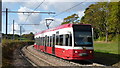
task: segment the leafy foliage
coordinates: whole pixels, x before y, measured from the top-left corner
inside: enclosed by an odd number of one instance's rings
[[[64,19],[64,23],[63,21],[62,26],[63,24],[74,23],[72,24],[79,23],[80,22],[79,17],[77,14],[72,14],[72,15],[65,18]]]
[[[22,38],[25,38],[29,40],[34,40],[34,35],[31,31],[30,34],[24,34],[23,33]]]
[[[90,5],[85,11],[84,13],[86,14],[81,18],[81,22],[85,23],[86,24],[92,24],[92,25],[94,28],[94,32],[96,36],[95,37],[99,39],[102,37],[105,37],[105,40],[108,41],[113,37],[118,34],[120,33],[119,29],[120,25],[119,18],[120,17],[119,14],[120,7],[119,9],[120,5],[119,7],[119,2],[109,2],[111,3],[103,2],[98,2],[98,3]]]

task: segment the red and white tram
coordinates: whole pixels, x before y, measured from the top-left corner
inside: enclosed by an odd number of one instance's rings
[[[91,25],[87,24],[66,24],[64,25],[58,26],[58,27],[46,30],[39,33],[35,34],[35,41],[34,48],[40,50],[40,51],[55,55],[56,56],[64,59],[71,60],[82,60],[93,59],[93,44],[92,33],[92,29]]]

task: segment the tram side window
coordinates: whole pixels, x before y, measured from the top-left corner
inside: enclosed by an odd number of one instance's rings
[[[37,38],[35,38],[36,46],[37,44]]]
[[[56,39],[56,45],[59,45],[59,36],[57,34]]]
[[[43,37],[41,37],[41,43],[43,46]]]
[[[37,40],[37,45],[39,45],[38,42],[38,37]]]
[[[44,45],[44,36],[43,38],[43,47]]]
[[[37,45],[39,45],[39,38],[37,38]]]
[[[46,39],[45,42],[46,40],[46,45],[47,47],[47,35],[45,39]]]
[[[41,36],[40,38],[40,46],[41,44]]]
[[[68,46],[68,41],[69,35],[67,33],[65,36],[65,45]]]
[[[37,38],[35,38],[35,42],[37,45]]]
[[[46,44],[46,38],[44,36],[44,47]]]
[[[72,34],[70,34],[69,37],[69,46],[72,46]]]
[[[53,35],[53,42],[52,40],[53,44],[51,45],[55,45],[55,35]]]
[[[47,38],[47,46],[49,46],[49,35]]]
[[[44,36],[44,47],[46,44],[46,38]]]
[[[66,34],[65,37],[65,45],[68,46],[72,46],[72,35],[70,34]]]
[[[42,38],[41,36],[41,38],[41,45],[43,45],[42,41],[43,43]]]
[[[38,39],[38,45],[40,45],[40,36]]]
[[[52,36],[50,36],[50,46],[52,46]]]
[[[43,36],[43,47],[45,45],[44,40],[45,42],[45,38]]]
[[[60,35],[60,45],[63,45],[63,35]]]

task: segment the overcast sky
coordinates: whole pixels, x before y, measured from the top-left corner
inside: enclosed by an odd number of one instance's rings
[[[57,14],[47,14],[37,13],[33,13],[28,17],[29,14],[25,13],[24,14],[22,13],[23,14],[17,13],[9,13],[8,16],[8,33],[12,33],[11,34],[13,33],[12,29],[13,31],[13,20],[15,20],[15,31],[16,29],[15,33],[18,34],[19,34],[20,26],[17,24],[39,24],[41,25],[32,26],[34,25],[30,26],[26,25],[22,26],[22,33],[25,34],[23,33],[28,33],[32,32],[34,33],[39,32],[43,30],[47,29],[45,25],[45,18],[52,18],[53,16],[58,14],[78,4],[79,4],[79,5],[55,17],[54,18],[54,22],[51,23],[50,28],[52,28],[60,25],[64,18],[75,13],[79,15],[80,19],[84,14],[84,12],[87,7],[92,4],[93,4],[98,1],[104,1],[102,0],[4,0],[2,5],[2,10],[5,11],[7,7],[9,11],[34,11],[35,8],[38,7],[35,11],[46,12],[54,12]],[[4,12],[2,15],[2,24],[3,28],[2,29],[2,33],[5,33],[6,14]],[[28,18],[26,22],[26,20],[27,16]],[[39,7],[37,6],[40,5]]]

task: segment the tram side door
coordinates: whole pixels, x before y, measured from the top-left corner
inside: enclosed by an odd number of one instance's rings
[[[45,36],[44,43],[45,48],[45,52],[46,52],[47,42],[47,36]]]
[[[52,46],[52,54],[55,55],[55,34],[53,34],[52,37],[52,43],[53,41]]]

